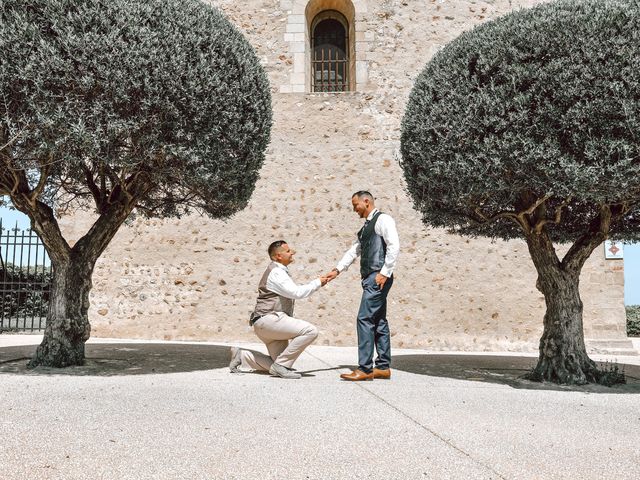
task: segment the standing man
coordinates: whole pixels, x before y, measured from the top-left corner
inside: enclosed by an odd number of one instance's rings
[[[303,350],[317,338],[318,329],[310,323],[293,317],[293,313],[295,300],[307,297],[327,283],[327,277],[320,277],[307,284],[299,286],[291,278],[287,267],[294,261],[293,257],[295,253],[284,240],[278,240],[269,245],[268,252],[271,261],[259,282],[257,303],[249,322],[259,339],[265,343],[270,356],[233,347],[231,351],[231,361],[229,365],[231,373],[240,372],[239,367],[262,371],[267,371],[273,375],[288,379],[300,379],[302,375],[292,370],[292,366]]]
[[[387,317],[387,295],[393,283],[393,274],[399,252],[399,240],[395,223],[392,217],[379,211],[375,206],[373,196],[367,191],[360,191],[352,195],[353,210],[362,218],[367,219],[357,235],[357,240],[345,254],[336,267],[327,276],[327,280],[332,280],[349,267],[360,254],[360,270],[363,292],[357,319],[358,349],[358,368],[350,373],[342,374],[341,378],[348,381],[374,380],[374,378],[389,379],[391,375],[390,366],[390,335]],[[374,369],[373,359],[374,346],[377,352]]]

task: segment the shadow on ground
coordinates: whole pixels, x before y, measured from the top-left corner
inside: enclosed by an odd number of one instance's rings
[[[177,373],[227,368],[229,361],[229,347],[203,344],[129,343],[90,343],[86,345],[86,362],[84,366],[59,369],[41,367],[31,370],[26,369],[28,360],[35,353],[36,345],[7,347],[0,348],[0,374],[40,375],[103,376],[118,376]],[[392,368],[414,374],[507,385],[520,389],[570,391],[597,393],[640,393],[640,366],[620,364],[627,377],[627,384],[609,388],[597,385],[575,386],[561,386],[549,383],[538,383],[525,380],[521,377],[534,367],[537,359],[532,357],[505,356],[430,354],[398,355],[393,357]],[[341,369],[346,366],[300,372],[306,377],[318,371]]]
[[[538,359],[533,357],[473,355],[453,355],[445,354],[439,355],[419,354],[417,355],[397,355],[392,358],[392,368],[415,374],[505,385],[520,389],[568,391],[576,391],[588,393],[640,393],[640,366],[624,364],[618,364],[618,368],[624,371],[628,383],[609,388],[604,386],[591,384],[582,386],[574,386],[558,385],[546,382],[542,383],[529,381],[521,378],[534,368]],[[599,368],[606,368],[609,366],[598,362]]]
[[[229,347],[212,345],[184,344],[163,344],[143,343],[93,344],[86,344],[86,365],[59,369],[42,367],[31,370],[26,369],[28,361],[35,352],[37,345],[0,348],[0,374],[45,375],[100,376],[117,376],[174,373],[207,370],[229,367]]]

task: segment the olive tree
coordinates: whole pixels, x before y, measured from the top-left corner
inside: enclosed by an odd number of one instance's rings
[[[445,228],[462,235],[525,240],[538,276],[536,286],[545,296],[546,309],[537,365],[529,378],[571,384],[611,381],[588,356],[585,349],[579,282],[581,269],[596,247],[606,239],[637,240],[640,235],[640,3],[632,0],[572,0],[551,3],[512,13],[466,32],[438,52],[417,78],[403,119],[401,141],[401,162],[409,193],[425,224]],[[557,255],[556,244],[568,244],[565,255]]]
[[[87,314],[92,273],[95,263],[126,219],[134,213],[159,218],[176,217],[194,210],[214,218],[226,218],[245,207],[253,191],[269,139],[271,124],[271,104],[268,81],[251,46],[218,10],[195,0],[2,0],[0,4],[0,197],[26,214],[49,252],[54,273],[50,306],[44,338],[30,364],[60,367],[84,363],[84,345],[91,332]],[[60,208],[92,208],[97,218],[88,231],[72,246],[64,239],[57,220]]]

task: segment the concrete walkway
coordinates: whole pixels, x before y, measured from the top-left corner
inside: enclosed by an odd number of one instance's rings
[[[228,345],[105,340],[92,340],[87,346],[87,366],[62,370],[47,369],[25,370],[26,360],[40,340],[37,336],[0,335],[0,478],[4,480],[69,479],[323,479],[640,479],[640,357],[617,358],[628,375],[629,384],[611,389],[595,386],[569,388],[527,382],[518,377],[535,364],[535,357],[524,354],[479,354],[435,353],[418,350],[393,350],[393,379],[359,383],[341,382],[337,376],[356,360],[356,348],[310,347],[295,366],[305,374],[301,380],[284,380],[260,374],[230,374],[227,369]],[[243,347],[264,351],[258,344]]]

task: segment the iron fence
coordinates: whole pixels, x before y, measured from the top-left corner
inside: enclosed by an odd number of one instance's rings
[[[31,229],[23,230],[19,229],[17,225],[13,228],[4,228],[0,218],[0,332],[7,331],[38,331],[44,329],[49,305],[51,277],[51,264],[46,251],[39,237]]]

